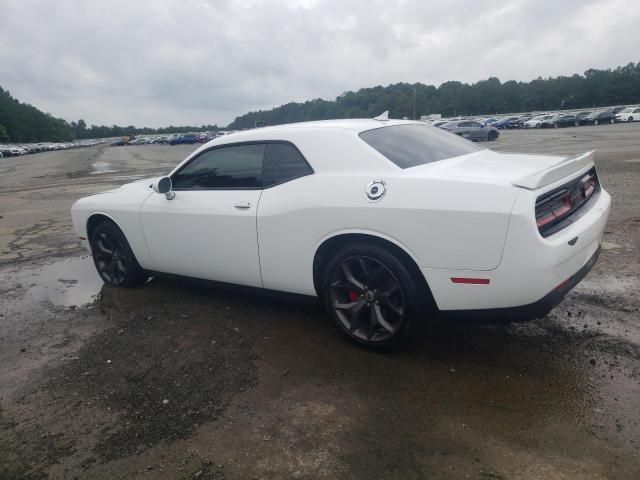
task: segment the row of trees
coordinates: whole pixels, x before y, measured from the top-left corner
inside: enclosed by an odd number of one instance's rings
[[[471,84],[454,81],[446,82],[437,87],[432,85],[400,83],[346,92],[332,101],[317,99],[299,103],[292,102],[270,110],[253,112],[237,117],[228,127],[234,129],[251,128],[257,125],[272,125],[300,121],[342,118],[373,117],[388,109],[392,118],[418,118],[422,115],[439,113],[444,116],[489,114],[579,108],[588,108],[640,102],[640,62],[606,70],[590,69],[584,73],[545,79],[539,78],[529,82],[508,81],[504,83],[494,77]]]
[[[28,104],[22,103],[11,96],[9,92],[4,90],[0,86],[0,143],[13,142],[17,143],[49,141],[69,141],[73,139],[80,139],[116,137],[144,134],[178,133],[204,131],[215,131],[220,128],[216,125],[188,126],[173,126],[155,129],[146,127],[140,128],[133,126],[99,126],[95,125],[87,126],[84,120],[69,123],[64,120],[43,112]]]
[[[61,141],[71,140],[73,136],[68,123],[49,114],[45,113],[30,105],[21,103],[0,87],[0,142]]]

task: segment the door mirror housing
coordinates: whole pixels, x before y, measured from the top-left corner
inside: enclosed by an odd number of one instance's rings
[[[175,194],[172,190],[172,181],[170,177],[166,176],[160,178],[153,182],[152,187],[153,191],[159,194],[164,194],[168,200],[174,199]]]

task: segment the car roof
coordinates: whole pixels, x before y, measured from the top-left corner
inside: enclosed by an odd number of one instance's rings
[[[336,120],[329,120],[313,121],[294,123],[263,127],[235,132],[225,136],[225,140],[232,142],[251,140],[258,137],[263,138],[270,136],[276,136],[284,134],[288,132],[304,130],[329,129],[338,129],[351,131],[357,133],[373,129],[390,126],[416,124],[428,126],[425,122],[408,120],[396,120],[392,119],[386,120],[364,119],[338,119]]]

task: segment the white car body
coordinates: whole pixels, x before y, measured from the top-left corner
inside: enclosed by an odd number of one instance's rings
[[[417,125],[441,135],[453,135],[420,122],[372,119],[311,122],[247,130],[218,138],[198,148],[170,173],[170,177],[203,152],[231,144],[284,141],[295,145],[312,168],[314,173],[268,188],[176,191],[173,200],[151,190],[152,179],[139,181],[76,201],[71,210],[75,230],[81,239],[91,238],[87,228],[95,214],[112,220],[123,231],[140,266],[147,270],[307,295],[319,294],[314,275],[314,260],[320,247],[328,240],[355,234],[377,239],[403,251],[411,259],[426,282],[440,312],[493,311],[533,305],[592,265],[598,252],[610,207],[610,195],[601,187],[571,224],[544,238],[537,228],[535,213],[537,199],[571,181],[577,181],[595,169],[592,152],[575,157],[503,154],[474,146],[473,153],[402,169],[360,138],[362,132],[381,128]],[[386,194],[377,201],[370,200],[364,192],[372,182],[384,185]]]
[[[640,121],[640,105],[635,107],[629,107],[622,110],[616,114],[615,118],[616,122],[627,122]]]

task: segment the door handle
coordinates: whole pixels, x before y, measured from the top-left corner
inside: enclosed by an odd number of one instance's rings
[[[251,206],[251,202],[245,201],[241,201],[243,202],[236,203],[234,206],[235,208],[240,209],[249,209]]]

